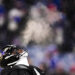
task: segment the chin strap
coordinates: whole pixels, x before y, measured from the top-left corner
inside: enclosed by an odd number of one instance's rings
[[[13,62],[6,65],[10,66],[17,63],[17,61]]]

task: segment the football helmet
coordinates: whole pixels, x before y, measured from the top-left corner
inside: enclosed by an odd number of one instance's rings
[[[0,62],[1,67],[5,68],[5,67],[9,66],[8,67],[15,65],[20,58],[20,57],[26,53],[28,53],[26,48],[24,51],[24,49],[18,46],[10,45],[8,45],[4,47],[3,50],[2,60]]]

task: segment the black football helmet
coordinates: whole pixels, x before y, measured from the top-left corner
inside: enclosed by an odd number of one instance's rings
[[[24,51],[24,53],[28,51],[26,49],[25,52],[22,48],[18,46],[10,45],[8,45],[3,48],[3,53],[2,60],[0,62],[1,67],[6,68],[4,67],[9,67],[15,65],[16,63],[19,59],[21,55],[21,54],[17,51],[22,50]]]

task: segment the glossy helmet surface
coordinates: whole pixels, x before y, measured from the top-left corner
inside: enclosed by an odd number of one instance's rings
[[[7,67],[15,65],[17,61],[18,61],[20,57],[20,53],[17,51],[22,50],[24,50],[22,48],[17,46],[12,45],[8,45],[4,47],[3,50],[3,56],[1,61],[0,62],[1,67],[5,68],[5,67],[9,66]]]

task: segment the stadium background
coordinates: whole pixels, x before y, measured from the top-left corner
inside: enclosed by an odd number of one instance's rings
[[[39,1],[35,0],[0,0],[0,50],[1,54],[0,55],[3,53],[1,49],[6,45],[11,44],[22,46],[27,48],[29,53],[29,63],[34,65],[40,68],[41,69],[46,71],[46,75],[75,75],[75,24],[74,26],[75,22],[75,0],[37,0]]]

